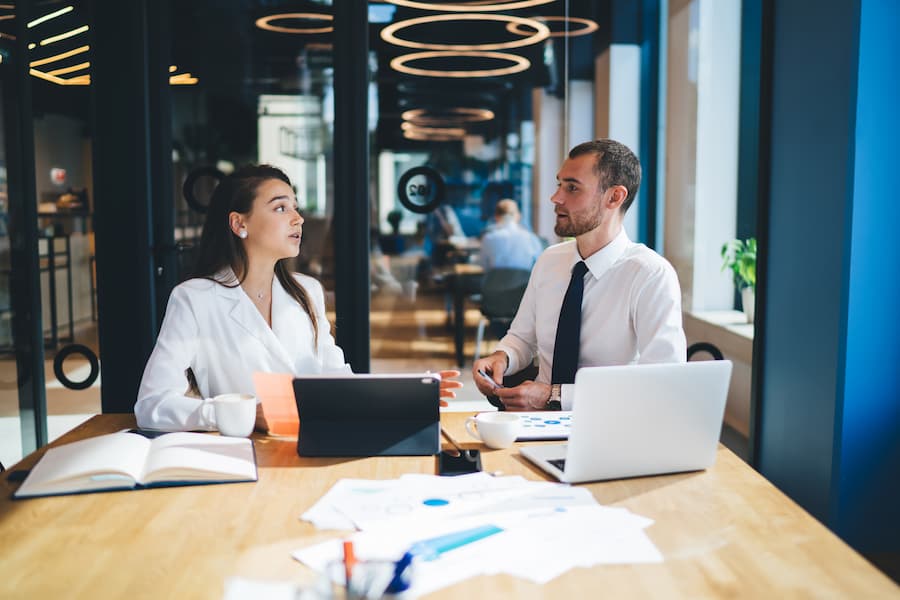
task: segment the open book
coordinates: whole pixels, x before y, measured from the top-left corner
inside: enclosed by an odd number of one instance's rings
[[[254,446],[249,438],[233,438],[200,433],[179,432],[166,434],[150,439],[138,433],[120,432],[87,439],[49,449],[39,461],[13,496],[19,498],[141,488],[214,483],[257,481],[257,473]]]

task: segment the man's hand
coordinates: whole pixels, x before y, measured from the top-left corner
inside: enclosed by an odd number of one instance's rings
[[[440,398],[455,398],[455,393],[453,390],[463,387],[464,384],[456,379],[460,376],[460,371],[456,370],[443,370],[439,372],[441,377],[440,386]],[[447,402],[441,399],[440,404],[442,406],[448,406]]]
[[[493,392],[503,403],[508,410],[513,411],[526,411],[545,410],[547,402],[550,397],[551,387],[549,384],[526,381],[520,385],[512,388],[498,388]]]
[[[503,376],[508,365],[508,357],[505,352],[498,350],[492,354],[474,362],[472,374],[475,384],[479,391],[486,396],[492,396],[497,395],[496,391],[502,384]],[[491,385],[491,383],[478,373],[479,370],[483,371],[493,380],[496,385]]]

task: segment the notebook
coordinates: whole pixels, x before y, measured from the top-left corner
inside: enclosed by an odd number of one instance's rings
[[[365,456],[434,455],[440,451],[439,375],[431,373],[381,375],[361,374],[304,376],[293,379],[294,393],[299,417],[298,454],[302,456]]]
[[[730,360],[683,363],[582,368],[576,375],[572,427],[568,443],[526,447],[521,449],[521,454],[561,481],[572,483],[705,469],[714,463],[732,368]]]
[[[48,449],[12,497],[22,498],[144,488],[236,482],[257,481],[257,471],[254,448],[251,439],[226,437],[210,434],[184,432],[168,433],[150,438],[140,433],[130,432],[120,432],[98,436]]]

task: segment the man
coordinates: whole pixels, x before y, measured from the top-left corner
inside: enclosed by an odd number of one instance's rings
[[[571,410],[574,393],[572,384],[577,367],[686,361],[686,343],[682,325],[680,290],[675,270],[665,259],[641,244],[630,242],[623,228],[624,215],[637,194],[641,177],[640,162],[628,148],[614,140],[602,139],[573,147],[557,175],[558,188],[551,198],[556,215],[555,232],[558,236],[576,238],[547,248],[538,259],[515,319],[494,353],[475,362],[472,375],[481,393],[497,396],[509,410]],[[539,360],[539,373],[536,379],[511,388],[499,388],[476,373],[483,369],[499,387],[504,374],[516,373],[531,364],[536,353]]]
[[[494,215],[495,225],[482,238],[479,261],[485,271],[496,268],[512,268],[530,270],[543,249],[542,241],[536,235],[519,224],[521,216],[516,203],[509,199],[502,199],[497,203]]]

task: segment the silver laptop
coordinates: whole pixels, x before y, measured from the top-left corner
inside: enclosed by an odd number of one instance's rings
[[[577,371],[571,431],[568,443],[523,447],[521,454],[561,481],[573,483],[706,469],[714,463],[732,369],[730,360],[583,368]]]

